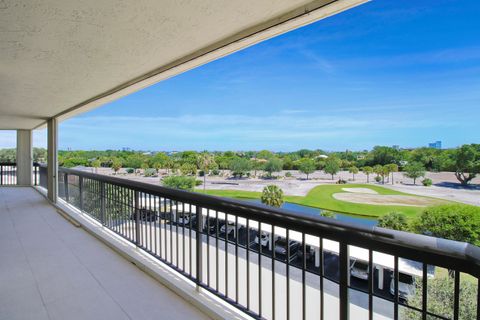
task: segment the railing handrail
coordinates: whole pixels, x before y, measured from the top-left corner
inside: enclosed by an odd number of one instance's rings
[[[269,207],[261,204],[185,191],[122,178],[92,173],[74,169],[61,167],[58,171],[137,190],[137,191],[148,193],[207,208],[274,225],[338,241],[384,253],[402,256],[408,259],[417,260],[436,265],[440,265],[472,274],[476,277],[480,277],[480,247],[467,243],[376,227],[366,227],[319,216],[317,217],[288,210]]]

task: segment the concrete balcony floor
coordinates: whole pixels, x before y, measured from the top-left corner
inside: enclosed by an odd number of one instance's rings
[[[207,319],[207,316],[179,296],[150,277],[82,229],[77,228],[66,220],[33,188],[3,187],[0,190],[0,319],[120,319]]]

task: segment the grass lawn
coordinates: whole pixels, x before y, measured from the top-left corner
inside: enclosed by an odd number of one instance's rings
[[[285,201],[302,205],[344,213],[374,217],[379,217],[393,211],[400,212],[409,217],[413,217],[421,213],[424,207],[418,206],[379,205],[367,204],[360,204],[338,200],[333,197],[333,194],[343,192],[342,188],[367,188],[375,191],[381,195],[405,195],[419,197],[418,196],[397,191],[374,185],[358,184],[349,184],[345,185],[322,185],[315,187],[305,196],[285,196]],[[225,197],[237,198],[260,199],[261,192],[256,192],[235,190],[206,190],[207,194]],[[432,200],[440,204],[444,204],[448,201],[438,200]]]

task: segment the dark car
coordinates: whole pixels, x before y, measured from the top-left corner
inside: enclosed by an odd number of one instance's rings
[[[139,209],[132,214],[132,220],[137,220],[137,213],[138,215],[138,219],[141,221],[151,222],[156,221],[158,217],[156,211],[144,208],[140,208],[142,209]]]
[[[204,223],[204,227],[203,225],[204,231],[204,232],[208,232],[208,234],[212,234],[216,233],[217,227],[217,219],[212,217],[210,217]]]
[[[284,238],[279,238],[275,243],[275,248],[274,248],[276,256],[277,257],[281,259],[286,260],[287,254],[287,240]],[[297,258],[300,247],[300,243],[296,241],[290,240],[289,240],[288,244],[290,256],[290,261],[292,261]]]
[[[313,262],[315,258],[315,252],[313,248],[309,245],[306,245],[305,247],[306,255],[306,261],[309,262]],[[303,248],[300,244],[300,246],[298,250],[298,257],[302,262],[303,260]]]

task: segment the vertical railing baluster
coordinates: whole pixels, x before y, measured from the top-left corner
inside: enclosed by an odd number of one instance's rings
[[[306,260],[306,239],[305,234],[306,233],[302,232],[302,247],[301,249],[303,254],[302,265],[302,320],[306,320],[306,267],[307,269]]]
[[[239,234],[238,221],[238,217],[236,214],[235,219],[235,300],[237,304],[239,300],[239,285],[238,266],[238,242]]]
[[[275,262],[276,256],[275,251],[275,247],[274,243],[268,243],[268,245],[271,245],[272,249],[271,263],[273,264],[271,265],[272,271],[272,319],[275,320],[276,316],[276,310],[275,306],[276,304],[275,299],[276,295],[275,288],[276,287],[275,282]],[[274,237],[275,233],[275,225],[272,224],[272,228],[271,229],[272,231],[269,238],[269,242],[273,242]],[[261,236],[259,239],[259,245],[261,245]]]
[[[247,291],[247,309],[250,310],[250,223],[250,219],[247,218],[246,225],[247,230],[246,245],[246,271]]]
[[[289,320],[290,318],[290,266],[290,245],[289,247],[290,238],[289,229],[286,229],[286,281],[286,319]]]
[[[100,181],[100,220],[102,225],[105,225],[105,218],[106,204],[105,193],[106,195],[105,188],[105,183],[102,181]],[[67,188],[65,189],[66,195],[68,194],[67,190],[69,189]]]
[[[398,271],[399,260],[398,256],[395,256],[394,259],[394,320],[398,320],[399,314],[399,286],[399,269]]]
[[[262,247],[260,242],[260,238],[262,231],[261,221],[259,221],[258,224],[259,227],[258,232],[259,245],[258,248],[258,289],[259,313],[260,319],[262,316],[262,260]]]
[[[228,238],[229,234],[228,229],[228,215],[225,211],[225,216],[224,214],[225,220],[225,240],[224,244],[225,254],[225,296],[228,297],[228,274],[229,276],[228,267]]]
[[[459,306],[460,286],[460,273],[457,271],[455,271],[454,274],[454,320],[458,320],[459,318]]]
[[[340,281],[339,285],[340,295],[340,320],[348,320],[348,310],[349,304],[348,293],[349,271],[348,243],[341,242],[340,245],[339,261],[340,265]]]
[[[193,225],[192,206],[193,205],[189,204],[189,276],[192,277],[192,231]],[[198,224],[199,215],[197,211],[196,216],[197,222]]]
[[[477,281],[477,320],[480,320],[480,278],[478,278]]]
[[[369,320],[373,320],[373,279],[374,275],[373,262],[373,251],[369,249],[369,259],[368,266],[369,264],[368,279],[368,304],[369,316]]]
[[[206,209],[207,211],[206,226],[207,230],[206,234],[207,240],[206,238],[207,244],[207,277],[206,282],[208,287],[209,286],[210,288],[210,278],[211,274],[210,269],[210,209]]]
[[[319,239],[319,260],[320,288],[320,320],[324,320],[324,292],[323,294],[324,288],[324,266],[323,245],[323,240],[320,236]]]
[[[427,318],[427,284],[428,286],[427,277],[427,264],[423,263],[422,268],[422,320],[426,320]]]
[[[140,246],[141,242],[140,241],[141,234],[140,229],[140,219],[139,200],[139,191],[134,190],[134,206],[133,210],[135,213],[135,242],[137,246]]]
[[[203,248],[202,241],[203,243],[202,237],[203,219],[202,212],[202,208],[197,206],[197,215],[198,219],[197,223],[196,240],[196,276],[197,290],[199,290],[202,283],[202,261],[203,253],[202,246]]]
[[[79,176],[79,206],[81,211],[83,211],[84,202],[83,195],[84,192],[83,187],[84,181],[82,176]]]
[[[219,275],[219,228],[220,228],[218,215],[218,211],[214,211],[216,212],[215,238],[216,252],[216,274],[215,272],[216,280],[216,291],[219,292],[219,280],[220,282]]]

